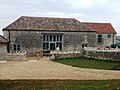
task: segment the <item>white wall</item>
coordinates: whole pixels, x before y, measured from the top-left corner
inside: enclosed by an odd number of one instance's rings
[[[98,38],[98,35],[102,35],[103,41],[103,43],[102,44],[98,44],[97,42],[98,47],[102,47],[109,46],[112,44],[113,44],[113,39],[115,44],[116,42],[116,34],[111,34],[111,38],[108,38],[108,35],[110,34],[97,34],[97,36]]]

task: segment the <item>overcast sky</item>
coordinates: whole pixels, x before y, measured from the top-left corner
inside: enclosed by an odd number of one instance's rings
[[[21,16],[28,16],[49,17],[69,17],[75,18],[82,22],[101,22],[105,23],[107,22],[112,23],[113,26],[116,30],[119,35],[120,35],[120,0],[0,0],[0,34],[2,34],[2,28],[6,27],[8,25]]]

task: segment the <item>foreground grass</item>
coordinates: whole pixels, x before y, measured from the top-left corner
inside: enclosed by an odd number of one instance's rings
[[[83,57],[79,57],[81,58],[69,59],[55,60],[55,62],[58,62],[63,64],[70,65],[75,67],[86,68],[97,69],[108,70],[115,69],[119,67],[120,67],[120,62],[109,61],[105,61],[94,59],[87,58]]]
[[[86,80],[88,81],[80,80],[0,80],[0,90],[120,90],[120,80],[102,80],[90,81]]]

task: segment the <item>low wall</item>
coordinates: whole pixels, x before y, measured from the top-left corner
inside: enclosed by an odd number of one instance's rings
[[[7,51],[7,45],[5,44],[0,44],[0,55],[2,53],[6,53]]]
[[[2,60],[9,61],[23,61],[27,60],[26,56],[26,52],[11,52],[9,53],[4,53],[0,54],[0,61],[4,61]]]
[[[120,61],[120,51],[104,51],[100,50],[102,51],[99,50],[95,51],[91,51],[83,50],[83,56],[91,58],[103,59],[106,60],[115,60]]]
[[[73,58],[81,57],[82,55],[82,53],[77,51],[72,52],[74,51],[69,51],[65,52],[61,51],[63,52],[59,52],[55,53],[57,52],[52,52],[51,59],[51,60],[55,60],[53,59],[57,60],[60,59]]]

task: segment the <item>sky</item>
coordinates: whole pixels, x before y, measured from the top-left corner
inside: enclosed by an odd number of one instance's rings
[[[51,17],[68,18],[75,18],[80,21],[83,22],[94,22],[107,23],[111,23],[116,31],[117,31],[118,35],[120,35],[120,0],[0,0],[0,32],[1,36],[3,34],[2,29],[6,27],[6,26],[10,24],[21,16],[25,16],[42,17]]]

